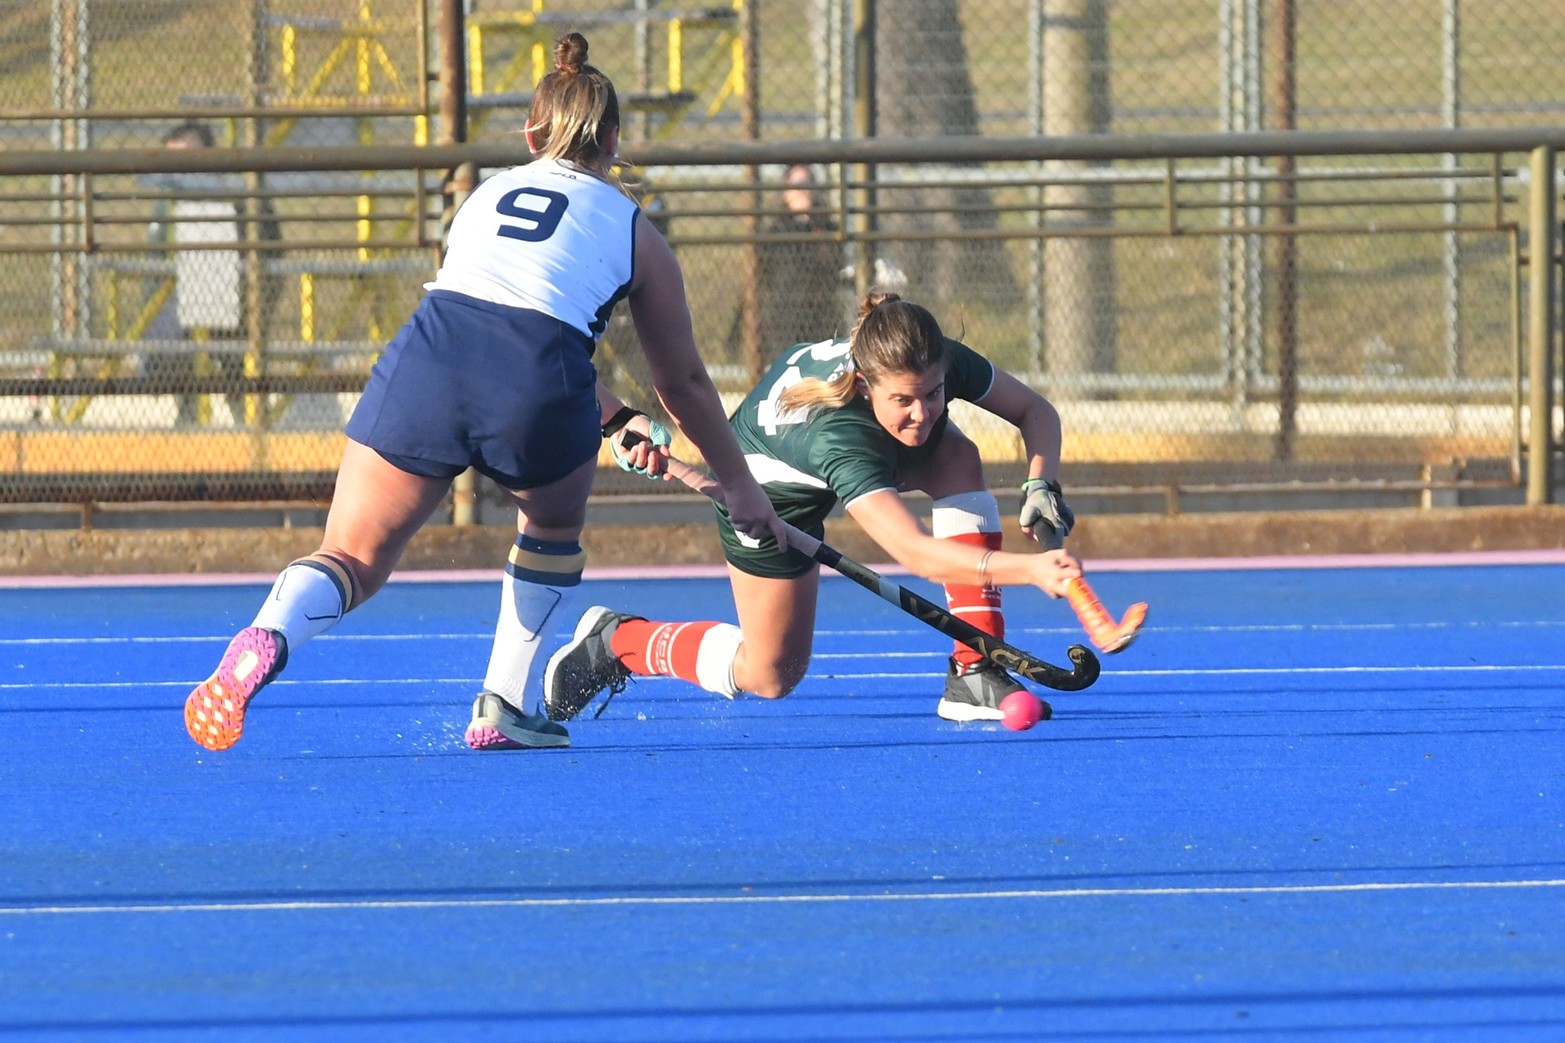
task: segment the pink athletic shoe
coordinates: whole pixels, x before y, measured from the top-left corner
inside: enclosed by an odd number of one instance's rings
[[[240,631],[232,640],[215,672],[193,690],[186,703],[185,718],[187,729],[194,742],[215,751],[231,748],[241,738],[247,705],[256,693],[280,673],[287,661],[286,641],[279,632],[252,626]]]

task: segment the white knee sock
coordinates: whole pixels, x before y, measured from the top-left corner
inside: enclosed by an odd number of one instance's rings
[[[987,489],[948,496],[934,501],[931,520],[931,531],[934,536],[943,538],[961,534],[998,532],[1002,531],[999,509],[996,498]]]
[[[696,676],[701,687],[731,699],[736,698],[742,693],[734,681],[733,669],[737,653],[743,641],[742,631],[735,625],[720,623],[711,628],[704,636],[698,650],[696,664]]]
[[[526,708],[525,694],[541,636],[555,610],[570,589],[579,585],[586,555],[575,541],[543,541],[521,535],[513,548],[503,582],[499,614],[491,656],[482,686],[521,710]]]
[[[346,568],[337,562],[309,558],[292,562],[278,575],[266,600],[251,625],[281,632],[292,650],[336,625],[351,605],[353,581]]]

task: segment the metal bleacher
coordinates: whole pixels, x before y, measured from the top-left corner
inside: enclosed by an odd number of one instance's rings
[[[55,313],[68,319],[19,343],[0,372],[0,397],[9,396],[1,454],[14,462],[9,500],[69,503],[319,497],[328,493],[343,420],[328,405],[349,402],[437,263],[444,204],[438,172],[229,174],[243,190],[206,193],[233,202],[232,234],[197,246],[122,236],[65,261],[69,277],[56,281]],[[431,143],[436,112],[427,85],[428,26],[403,6],[359,0],[355,14],[345,18],[271,10],[262,12],[255,65],[268,76],[250,95],[182,94],[179,109],[213,127],[220,148]],[[596,55],[637,53],[639,68],[620,76],[622,112],[639,117],[642,138],[666,138],[697,113],[712,115],[743,90],[745,71],[738,6],[666,9],[547,10],[536,0],[524,10],[477,10],[466,15],[468,140],[478,140],[499,114],[518,125],[558,34],[572,27],[590,33]],[[217,250],[240,259],[248,311],[263,314],[221,334],[168,321],[179,291],[179,265],[194,250]],[[112,189],[94,209],[122,227],[145,221],[149,203],[165,206],[191,195],[178,184],[146,184],[139,176],[132,190]],[[199,399],[195,420],[174,420],[174,403]],[[276,239],[251,226],[275,220]],[[155,364],[176,357],[192,360],[177,367]],[[258,309],[257,279],[269,287]]]

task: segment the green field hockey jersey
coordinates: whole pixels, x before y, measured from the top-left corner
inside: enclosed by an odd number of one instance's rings
[[[943,416],[925,445],[914,449],[902,445],[878,424],[868,403],[856,395],[843,407],[781,413],[777,400],[786,389],[809,377],[832,381],[850,365],[848,340],[794,346],[785,352],[733,413],[732,424],[752,474],[767,492],[782,518],[808,532],[817,532],[836,503],[850,504],[862,496],[884,489],[896,489],[899,464],[930,450],[944,430],[947,418]],[[995,370],[988,360],[960,342],[947,338],[946,400],[977,401],[990,391]]]

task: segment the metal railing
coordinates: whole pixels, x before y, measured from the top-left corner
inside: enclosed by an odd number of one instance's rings
[[[1223,335],[1233,340],[1220,367],[1186,374],[1069,370],[1043,364],[1026,345],[1045,335],[1037,298],[1025,310],[1014,369],[1053,396],[1080,401],[1078,415],[1114,417],[1115,396],[1224,402],[1235,425],[1255,424],[1250,412],[1261,403],[1275,443],[1298,423],[1302,396],[1445,402],[1452,410],[1478,401],[1495,402],[1511,416],[1509,456],[1530,504],[1552,500],[1556,444],[1559,243],[1557,150],[1565,143],[1565,126],[1509,129],[861,140],[681,146],[645,144],[624,156],[668,204],[676,224],[669,237],[688,265],[707,256],[744,262],[686,274],[695,311],[732,291],[735,272],[754,273],[754,252],[788,238],[757,230],[776,209],[767,202],[770,170],[800,161],[829,170],[821,205],[862,289],[884,248],[920,243],[1000,242],[1026,253],[1044,242],[1145,241],[1168,244],[1206,239],[1234,244],[1307,237],[1385,237],[1409,234],[1493,235],[1506,243],[1510,366],[1506,373],[1417,375],[1301,373],[1242,344],[1243,296],[1261,289],[1224,285]],[[364,208],[290,225],[287,190],[264,190],[278,209],[283,238],[267,243],[247,233],[239,245],[259,273],[304,279],[331,274],[354,283],[389,261],[432,271],[452,171],[503,167],[519,160],[512,146],[467,144],[433,146],[0,152],[0,214],[27,212],[0,245],[0,258],[39,254],[61,269],[166,249],[125,234],[150,195],[125,190],[125,178],[145,174],[244,173],[252,185],[272,176],[328,174],[392,182],[385,214],[367,226]],[[364,370],[271,371],[263,363],[314,350],[320,357],[376,351],[374,338],[305,338],[252,331],[244,373],[202,377],[180,390],[195,394],[350,394]],[[170,391],[149,377],[116,371],[14,372],[0,378],[0,401],[158,395]],[[898,225],[922,209],[899,199],[898,189],[960,190],[974,184],[991,193],[968,210],[994,219],[983,227],[963,227],[963,205],[947,206],[931,228]],[[77,328],[67,321],[36,340],[78,355],[140,350],[135,342],[97,335],[87,307]],[[268,450],[254,453],[257,493],[274,494],[276,472],[322,470],[286,464]],[[72,485],[43,481],[17,448],[12,472],[29,475],[1,500],[45,487],[55,496]],[[712,366],[748,374],[765,346],[745,342]],[[56,275],[57,313],[99,293],[89,281],[64,288]],[[1108,201],[1050,199],[1053,192],[1102,183],[1114,186]],[[1221,161],[1282,157],[1333,163],[1246,167],[1234,174]],[[601,361],[634,378],[623,344],[610,343]],[[759,288],[752,275],[740,280],[741,310],[753,308]],[[277,433],[252,422],[245,438],[262,443]],[[749,341],[754,323],[734,326],[729,341]],[[341,197],[359,203],[367,190],[349,184]],[[404,297],[422,276],[408,275],[397,286]],[[103,477],[102,499],[116,499],[112,481]],[[1024,289],[1035,291],[1042,278],[1035,267]],[[1419,157],[1461,157],[1463,166]],[[38,219],[43,200],[55,217]],[[1334,194],[1311,198],[1324,185]]]

